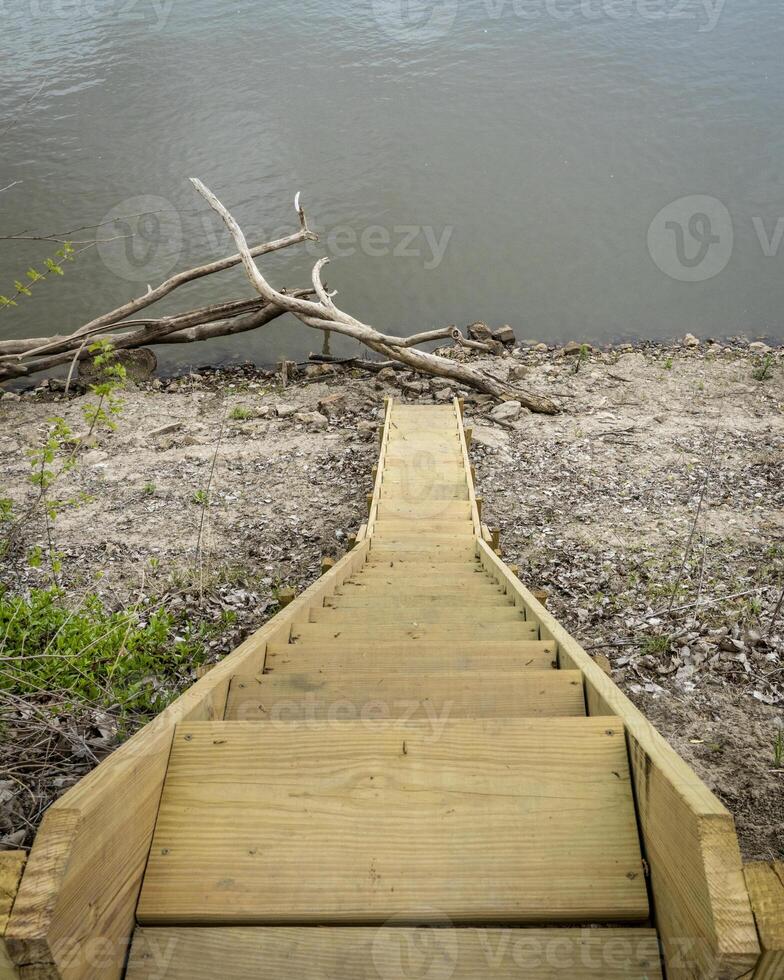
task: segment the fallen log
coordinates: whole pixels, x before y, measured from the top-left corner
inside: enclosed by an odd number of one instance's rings
[[[237,247],[248,279],[262,297],[294,314],[302,323],[320,330],[335,332],[359,341],[371,350],[423,373],[451,379],[462,385],[491,395],[499,400],[517,400],[532,411],[554,415],[559,409],[551,399],[484,375],[467,366],[434,354],[415,349],[414,344],[449,334],[454,340],[460,332],[455,328],[404,337],[385,335],[338,308],[333,301],[334,292],[328,292],[321,279],[321,270],[330,260],[322,257],[314,266],[312,278],[317,301],[285,294],[275,289],[260,272],[240,226],[218,198],[199,179],[191,178],[194,187],[223,220]]]

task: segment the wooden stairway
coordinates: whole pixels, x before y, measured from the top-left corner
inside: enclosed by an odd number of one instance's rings
[[[454,406],[428,409],[392,408],[371,518],[367,564],[291,630],[290,641],[270,649],[264,671],[232,677],[224,721],[186,724],[177,729],[137,915],[140,924],[128,977],[148,977],[156,962],[148,951],[159,927],[176,925],[177,956],[167,977],[194,977],[204,958],[202,934],[186,927],[248,927],[236,938],[245,948],[231,975],[251,978],[282,944],[297,963],[276,962],[273,977],[323,976],[323,963],[348,957],[352,977],[372,976],[373,933],[333,933],[334,926],[384,923],[516,924],[647,923],[649,910],[622,720],[587,717],[580,671],[556,669],[555,647],[480,565],[475,549],[478,515],[470,490],[463,435]],[[575,952],[587,941],[605,970],[602,942],[623,939],[642,954],[627,958],[618,976],[652,978],[660,974],[651,930],[540,932],[543,944],[567,937]],[[467,951],[456,963],[454,976],[495,976]],[[573,965],[562,976],[605,976]],[[468,948],[474,955],[482,937],[475,934]]]
[[[417,408],[388,404],[368,524],[354,553],[209,675],[214,684],[166,723],[170,738],[147,756],[163,784],[136,879],[141,885],[126,976],[131,980],[251,980],[401,980],[405,977],[661,980],[660,938],[670,977],[741,977],[759,953],[730,816],[577,645],[535,601],[489,547],[481,526],[459,406]],[[58,969],[45,976],[116,976],[114,971]],[[143,780],[137,757],[132,779]]]

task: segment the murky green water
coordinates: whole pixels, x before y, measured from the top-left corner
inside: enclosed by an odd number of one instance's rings
[[[0,187],[19,181],[0,194],[0,233],[65,232],[79,241],[96,235],[71,229],[101,221],[98,238],[137,231],[133,246],[119,240],[85,251],[59,281],[40,284],[33,298],[0,313],[1,336],[35,335],[68,329],[134,296],[172,271],[232,251],[220,223],[207,214],[185,178],[199,175],[230,205],[253,239],[294,226],[293,195],[299,189],[323,243],[266,261],[265,267],[278,285],[305,285],[315,256],[332,254],[329,278],[345,308],[384,330],[400,332],[479,318],[515,326],[519,337],[607,339],[616,336],[784,334],[784,129],[784,11],[779,0],[298,0],[0,0]],[[229,357],[270,361],[320,348],[321,338],[288,317],[261,332],[207,345],[171,348],[166,363],[197,364]],[[184,289],[166,309],[194,306],[249,293],[238,271]],[[38,243],[0,243],[0,292],[50,249]],[[117,216],[160,210],[162,214],[114,221]]]

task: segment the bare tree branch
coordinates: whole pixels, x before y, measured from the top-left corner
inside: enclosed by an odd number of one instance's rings
[[[238,249],[249,281],[264,299],[293,313],[304,323],[317,329],[333,331],[358,340],[372,350],[428,374],[450,378],[461,384],[492,395],[501,400],[517,399],[533,411],[555,414],[558,408],[549,398],[516,388],[480,374],[467,366],[433,354],[423,352],[406,345],[406,338],[392,337],[382,334],[336,307],[321,283],[320,272],[325,262],[320,259],[313,271],[313,282],[319,302],[288,296],[275,290],[260,271],[248,247],[244,234],[235,219],[214,194],[197,178],[190,179],[198,192],[222,218]]]

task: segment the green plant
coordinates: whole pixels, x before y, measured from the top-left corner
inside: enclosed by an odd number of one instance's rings
[[[584,363],[588,361],[590,348],[588,344],[582,343],[575,358],[573,371],[576,375]]]
[[[146,495],[151,496],[155,494],[156,490],[156,486],[153,482],[148,482],[143,486],[143,491]]]
[[[193,494],[192,501],[194,504],[203,507],[207,505],[209,501],[209,497],[207,491],[203,489],[199,489]]]
[[[657,635],[646,638],[643,642],[641,649],[643,654],[660,654],[666,652],[669,646],[669,636],[665,635]]]
[[[73,260],[75,256],[75,251],[71,242],[65,242],[62,247],[55,252],[53,257],[48,258],[43,262],[47,272],[40,272],[34,267],[29,268],[25,274],[26,281],[19,277],[14,283],[14,291],[10,296],[0,295],[0,309],[17,306],[17,298],[24,296],[29,298],[32,294],[31,287],[45,280],[51,275],[64,276],[62,263]]]
[[[775,769],[781,768],[784,761],[784,729],[780,729],[777,733],[773,745],[773,756]]]
[[[52,692],[113,708],[122,717],[128,715],[152,716],[160,711],[190,679],[191,670],[206,660],[209,639],[222,633],[227,621],[199,626],[151,603],[134,609],[108,612],[97,595],[89,594],[75,607],[68,608],[65,594],[57,588],[34,590],[27,596],[0,594],[0,649],[3,659],[0,688],[24,695]]]
[[[229,416],[231,420],[242,421],[255,417],[253,411],[243,406],[235,406],[231,411]]]
[[[770,375],[775,362],[772,354],[766,354],[757,368],[753,371],[752,376],[757,381],[762,382],[766,381]]]

